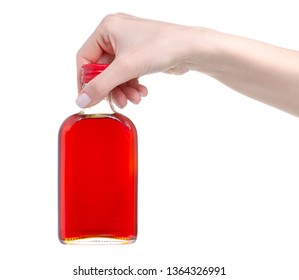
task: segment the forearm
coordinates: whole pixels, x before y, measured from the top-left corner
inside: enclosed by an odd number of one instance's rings
[[[253,40],[240,37],[217,32],[212,30],[198,28],[194,28],[190,33],[200,33],[200,37],[192,36],[193,47],[188,65],[189,70],[196,70],[207,74],[220,81],[233,89],[250,97],[285,111],[294,115],[299,116],[299,52],[281,48]],[[198,40],[193,38],[200,38]]]

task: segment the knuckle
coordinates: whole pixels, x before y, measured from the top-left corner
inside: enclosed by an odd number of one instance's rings
[[[77,63],[80,62],[81,58],[82,60],[81,48],[77,51],[76,55],[76,59]]]
[[[94,92],[98,94],[103,94],[103,91],[105,91],[105,83],[101,80],[103,79],[95,78],[93,80],[89,82],[89,88]],[[105,92],[104,93],[105,95]]]
[[[100,24],[103,27],[108,29],[115,25],[118,20],[118,18],[119,18],[117,14],[109,14],[105,16],[102,20]]]

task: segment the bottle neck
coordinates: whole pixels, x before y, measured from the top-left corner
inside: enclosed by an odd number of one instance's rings
[[[81,115],[92,115],[96,117],[99,117],[107,115],[111,115],[115,113],[116,113],[112,101],[111,92],[107,97],[97,104],[91,107],[83,109],[83,110],[78,113]]]
[[[89,115],[92,117],[98,117],[110,115],[116,113],[112,104],[112,102],[111,93],[109,93],[107,97],[102,101],[98,103],[98,104],[86,109],[82,110],[79,114],[84,115]],[[86,64],[81,67],[82,72],[81,75],[82,89],[89,82],[98,75],[102,73],[109,65],[107,64],[98,64],[93,63],[89,64]]]

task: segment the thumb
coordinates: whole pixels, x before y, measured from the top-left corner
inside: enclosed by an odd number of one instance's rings
[[[126,82],[134,77],[129,76],[130,71],[129,71],[123,66],[124,64],[115,59],[104,71],[89,82],[82,90],[76,100],[77,105],[82,108],[90,107],[98,103],[104,99],[109,93],[111,91],[116,87],[121,84]]]

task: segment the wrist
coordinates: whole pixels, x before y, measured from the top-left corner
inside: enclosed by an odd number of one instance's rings
[[[221,71],[221,66],[219,62],[221,61],[221,43],[223,34],[217,31],[211,29],[200,27],[189,27],[187,32],[185,32],[185,36],[184,40],[185,44],[185,51],[184,62],[186,66],[189,70],[198,71],[206,74],[211,75],[216,72]]]

